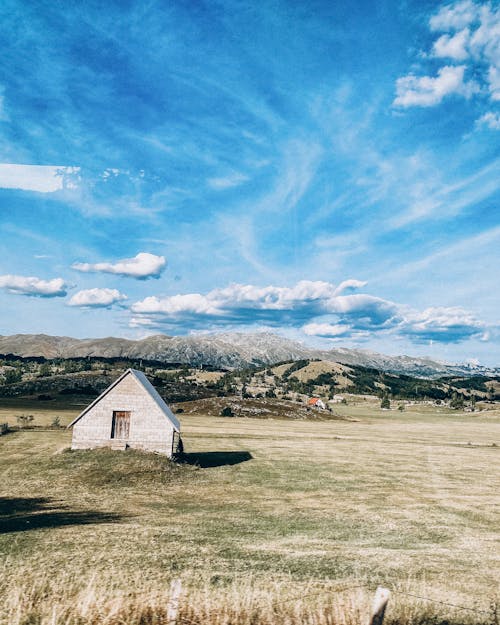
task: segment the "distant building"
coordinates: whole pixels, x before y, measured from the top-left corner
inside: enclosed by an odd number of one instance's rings
[[[329,402],[330,403],[342,403],[345,399],[346,398],[342,395],[334,394],[332,398]]]
[[[310,398],[308,402],[308,406],[322,409],[326,409],[326,406],[324,402],[319,398]]]
[[[112,449],[123,449],[132,448],[161,453],[170,457],[176,453],[180,439],[180,423],[143,372],[132,369],[128,369],[79,415],[73,421],[68,427],[73,427],[72,449],[88,449],[100,447],[108,447]]]

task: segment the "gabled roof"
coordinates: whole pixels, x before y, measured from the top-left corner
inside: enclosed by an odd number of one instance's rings
[[[166,403],[143,372],[131,368],[126,371],[118,378],[100,395],[73,420],[67,427],[71,427],[80,419],[106,395],[123,380],[126,376],[131,375],[136,380],[155,402],[162,412],[170,421],[177,432],[180,432],[180,423]]]

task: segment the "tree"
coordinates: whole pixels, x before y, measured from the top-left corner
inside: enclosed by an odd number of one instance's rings
[[[42,377],[47,377],[51,375],[51,368],[49,364],[50,363],[42,363],[39,370],[39,376]]]
[[[476,397],[474,393],[471,393],[470,402],[470,408],[472,412],[474,412],[476,408]]]
[[[390,401],[388,395],[386,395],[382,398],[380,406],[383,409],[390,409]]]
[[[243,399],[247,399],[252,397],[252,396],[248,391],[247,387],[244,383],[241,389],[241,398]]]
[[[16,369],[7,369],[4,373],[4,380],[5,384],[12,384],[18,382],[22,380],[22,374],[20,370]]]
[[[231,417],[234,415],[230,406],[227,406],[223,408],[220,413],[220,416],[225,417]]]
[[[462,395],[460,395],[456,392],[454,392],[452,396],[452,398],[450,402],[450,408],[457,410],[460,410],[464,408],[464,400]]]

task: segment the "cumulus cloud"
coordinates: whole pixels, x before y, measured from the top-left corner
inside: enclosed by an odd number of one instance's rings
[[[4,163],[0,165],[0,188],[5,188],[18,189],[43,193],[51,193],[73,185],[74,174],[78,173],[79,167],[30,165],[20,164],[12,164]]]
[[[393,105],[404,108],[414,106],[428,107],[433,106],[441,102],[445,96],[452,94],[460,94],[468,97],[478,89],[477,85],[472,82],[464,83],[464,77],[465,66],[446,66],[440,69],[436,77],[432,77],[426,76],[418,77],[412,74],[397,79],[396,88],[397,95]]]
[[[336,323],[314,323],[307,324],[302,328],[305,334],[336,340],[343,338],[356,338],[361,335],[366,336],[371,332],[384,332],[399,336],[408,338],[415,343],[439,342],[444,343],[455,343],[472,338],[487,340],[488,336],[485,325],[474,317],[470,312],[458,307],[434,307],[419,311],[409,309],[403,306],[397,306],[397,313],[392,316],[390,324],[383,324],[378,327],[372,327],[368,324],[360,324],[355,321]]]
[[[447,65],[439,68],[435,77],[410,74],[397,79],[394,106],[405,108],[413,106],[434,106],[439,104],[444,97],[452,93],[468,98],[475,94],[486,94],[492,102],[500,101],[500,8],[489,2],[482,4],[467,0],[444,5],[429,20],[429,30],[438,35],[432,44],[431,55],[424,50],[422,56],[461,62],[460,65]],[[474,75],[474,81],[465,78]]]
[[[132,258],[119,260],[115,263],[106,262],[94,263],[84,263],[78,262],[73,264],[72,268],[78,271],[85,272],[98,272],[115,274],[142,280],[150,278],[159,278],[166,266],[166,260],[163,256],[159,256],[145,252],[141,252]]]
[[[416,342],[432,340],[444,342],[455,342],[484,334],[485,327],[469,313],[457,308],[430,308],[422,312],[413,310],[388,300],[364,293],[355,293],[351,291],[364,287],[366,283],[356,280],[348,280],[338,285],[320,281],[302,281],[290,287],[245,285],[235,284],[203,294],[198,293],[180,294],[164,297],[150,296],[131,305],[133,316],[130,324],[134,327],[167,327],[171,329],[182,327],[197,330],[209,327],[222,327],[263,324],[269,327],[288,327],[299,328],[307,335],[334,339],[367,336],[373,333],[390,333],[408,337]]]
[[[432,16],[429,22],[430,29],[433,31],[440,31],[457,30],[461,29],[475,21],[479,12],[479,8],[473,1],[466,0],[443,6],[436,14]]]
[[[127,296],[121,293],[117,289],[101,288],[93,288],[79,291],[72,296],[68,303],[69,306],[92,308],[108,308],[116,303],[127,299]]]
[[[485,333],[485,326],[474,317],[470,312],[458,307],[433,307],[420,311],[411,311],[405,315],[402,325],[401,331],[416,342],[438,341],[447,342],[456,342],[473,337],[482,338]]]
[[[433,50],[435,57],[450,58],[461,61],[467,59],[469,52],[467,47],[470,37],[470,31],[466,28],[452,36],[445,34],[443,35],[434,43]]]
[[[44,280],[37,277],[33,277],[14,275],[2,275],[0,278],[0,288],[4,288],[11,293],[29,296],[42,297],[48,298],[55,297],[64,297],[67,293],[68,286],[62,278],[56,278],[49,280]]]
[[[157,319],[184,319],[188,316],[204,317],[225,323],[232,322],[264,322],[273,325],[289,324],[296,325],[315,316],[332,313],[358,317],[361,323],[379,324],[385,322],[392,312],[391,305],[381,299],[368,295],[360,294],[342,295],[343,290],[348,288],[352,289],[365,283],[353,280],[344,282],[338,287],[328,282],[314,281],[301,281],[292,287],[264,286],[234,284],[222,289],[215,289],[204,295],[197,293],[170,296],[161,298],[152,296],[133,304],[131,308],[133,313],[143,315],[157,315]]]

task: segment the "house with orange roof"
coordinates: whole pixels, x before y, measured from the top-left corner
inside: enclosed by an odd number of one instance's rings
[[[319,398],[314,397],[310,399],[309,398],[308,405],[309,407],[313,407],[321,409],[326,409],[326,406],[324,402]]]

